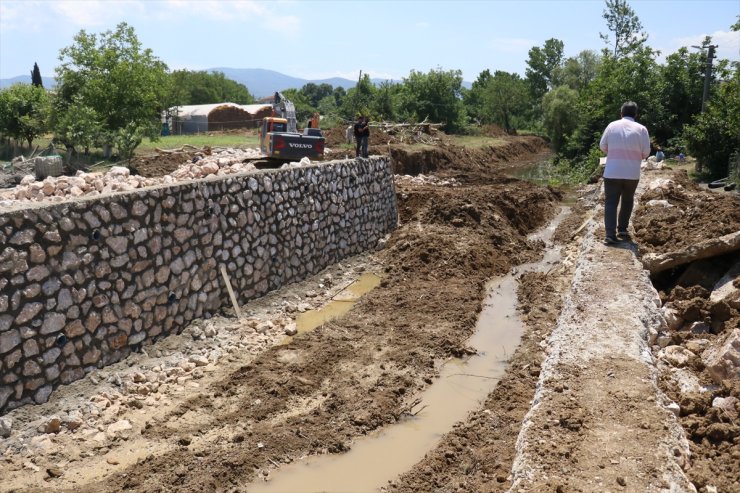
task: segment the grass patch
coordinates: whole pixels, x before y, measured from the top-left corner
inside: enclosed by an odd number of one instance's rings
[[[504,138],[498,137],[494,137],[470,135],[448,135],[454,145],[471,148],[492,147],[497,147],[506,144],[507,140]]]
[[[241,133],[237,134],[204,134],[182,135],[175,135],[160,137],[156,142],[145,138],[136,150],[136,154],[148,154],[152,152],[156,149],[174,149],[182,147],[184,145],[189,145],[200,148],[205,146],[216,147],[259,147],[259,137],[255,134],[248,134]]]

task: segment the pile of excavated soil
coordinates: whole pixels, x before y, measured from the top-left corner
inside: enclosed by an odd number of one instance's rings
[[[542,244],[528,241],[526,235],[546,223],[557,207],[558,195],[547,188],[494,175],[484,183],[448,187],[398,182],[397,191],[401,221],[373,262],[382,278],[380,286],[363,297],[348,316],[324,324],[280,346],[271,347],[232,371],[209,374],[209,385],[182,393],[163,414],[151,413],[143,426],[132,430],[136,440],[150,444],[135,463],[108,462],[110,475],[104,469],[88,475],[90,480],[72,484],[50,472],[48,489],[76,491],[144,491],[149,492],[244,491],[245,485],[259,476],[269,478],[275,467],[306,455],[343,452],[350,448],[354,438],[401,419],[409,398],[432,382],[440,362],[449,357],[468,354],[467,339],[473,333],[489,277],[507,272],[513,265],[536,258]],[[74,455],[75,466],[93,461],[100,454],[113,454],[127,445],[125,439],[108,443],[103,451],[84,444],[85,453]],[[537,375],[524,361],[539,361],[539,351],[517,363],[516,374]],[[57,456],[35,460],[42,469],[71,459]],[[546,292],[547,281],[532,281]],[[510,442],[515,433],[513,422],[506,439]],[[501,389],[497,398],[504,402],[508,393]],[[518,386],[516,375],[507,380],[512,387]]]
[[[183,163],[190,162],[196,155],[196,151],[183,151],[178,152],[153,154],[134,157],[130,162],[129,167],[137,174],[146,177],[160,177],[171,173],[179,168]]]
[[[689,441],[692,456],[685,473],[700,492],[721,491],[740,491],[740,380],[737,374],[716,374],[711,365],[711,348],[720,347],[733,337],[738,341],[737,332],[740,327],[740,300],[713,300],[711,294],[719,280],[734,267],[734,286],[740,289],[740,251],[735,253],[701,260],[652,276],[665,308],[676,315],[670,319],[667,334],[659,338],[655,353],[661,372],[661,387],[668,397],[678,404],[679,419]],[[734,193],[713,192],[699,187],[690,181],[684,172],[668,176],[670,182],[644,193],[634,221],[637,242],[642,252],[664,253],[684,249],[699,242],[740,230],[740,196]]]
[[[641,253],[665,253],[679,250],[707,239],[717,237],[740,230],[740,195],[736,193],[717,193],[701,188],[690,180],[685,172],[671,173],[670,178],[666,178],[664,185],[645,192],[640,202],[640,210],[636,212],[633,223],[637,241],[640,246]],[[671,205],[666,207],[665,202]]]
[[[549,153],[545,141],[538,137],[526,136],[509,138],[504,144],[493,146],[484,146],[477,148],[470,148],[451,145],[445,145],[441,147],[425,146],[412,146],[400,144],[381,147],[377,149],[378,153],[389,153],[392,159],[394,173],[404,175],[429,174],[433,173],[441,177],[452,177],[472,183],[486,182],[493,176],[491,172],[507,170],[514,161],[519,166],[525,165],[522,160],[540,160]]]

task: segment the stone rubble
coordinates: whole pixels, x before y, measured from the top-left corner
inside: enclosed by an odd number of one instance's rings
[[[407,175],[394,175],[395,182],[398,184],[425,185],[452,187],[457,187],[462,185],[454,178],[442,179],[434,175],[428,175],[420,174],[415,176]]]
[[[33,174],[26,175],[16,187],[0,191],[0,208],[11,207],[27,202],[58,202],[76,197],[101,195],[116,192],[124,192],[146,187],[200,179],[210,176],[225,176],[240,173],[252,173],[258,169],[248,160],[259,159],[261,155],[259,149],[249,149],[228,148],[209,154],[199,154],[192,160],[184,163],[169,175],[155,178],[148,178],[131,174],[128,168],[120,166],[114,166],[105,173],[87,173],[79,170],[75,176],[48,177],[37,182]],[[282,168],[292,168],[310,165],[311,161],[306,157],[299,162],[286,163]]]

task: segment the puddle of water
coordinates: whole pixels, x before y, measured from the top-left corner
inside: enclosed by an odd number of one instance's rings
[[[254,483],[247,488],[250,493],[346,493],[375,491],[410,468],[438,443],[443,434],[449,431],[455,423],[464,420],[470,412],[477,409],[506,371],[508,360],[519,344],[524,328],[516,310],[516,273],[490,281],[488,293],[476,327],[476,331],[469,342],[479,353],[466,359],[454,359],[444,364],[436,381],[421,394],[421,406],[426,406],[416,415],[356,441],[349,452],[339,455],[314,456],[282,467],[269,482]],[[548,245],[543,260],[517,267],[517,273],[534,270],[546,270],[559,259],[559,249],[553,248],[548,242],[558,224],[566,216],[566,207],[548,226],[529,238],[542,239]]]
[[[512,169],[507,171],[508,175],[515,178],[531,182],[541,186],[545,186],[551,183],[554,173],[552,161],[548,159]],[[563,193],[563,198],[562,203],[567,206],[573,206],[577,201],[577,194],[574,186],[567,185],[561,185],[556,187]]]
[[[381,281],[380,277],[372,273],[364,273],[357,280],[335,295],[331,301],[319,309],[307,311],[298,315],[296,319],[296,325],[299,334],[310,331],[331,320],[341,316],[349,312],[359,298],[379,285]]]

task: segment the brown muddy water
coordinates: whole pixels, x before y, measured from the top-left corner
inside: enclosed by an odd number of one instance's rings
[[[565,206],[554,220],[545,228],[530,236],[531,240],[543,240],[546,245],[544,256],[539,262],[517,266],[510,274],[489,281],[488,293],[478,320],[475,333],[468,342],[479,353],[464,359],[450,359],[441,366],[439,378],[423,392],[411,399],[421,398],[421,404],[412,411],[421,411],[379,431],[357,440],[349,452],[337,455],[312,456],[280,468],[268,482],[259,481],[248,486],[249,493],[348,493],[376,491],[409,469],[435,447],[445,433],[451,430],[455,423],[465,420],[468,414],[477,409],[506,371],[508,360],[519,344],[524,328],[517,311],[517,278],[522,272],[547,270],[560,260],[560,250],[549,241],[555,229],[569,211]]]

